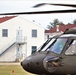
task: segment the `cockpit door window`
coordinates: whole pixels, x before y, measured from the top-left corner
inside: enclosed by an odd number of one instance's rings
[[[66,55],[76,55],[76,40],[73,40],[72,44],[71,44],[67,50],[65,52]]]

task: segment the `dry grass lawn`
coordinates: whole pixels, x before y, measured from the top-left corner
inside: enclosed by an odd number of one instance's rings
[[[29,73],[23,70],[23,68],[19,65],[0,65],[0,75],[35,75],[30,73]]]

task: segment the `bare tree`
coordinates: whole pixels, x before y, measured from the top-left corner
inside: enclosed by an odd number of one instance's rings
[[[63,25],[65,24],[57,19],[54,19],[53,22],[50,22],[50,25],[47,25],[47,28],[50,29],[56,26],[57,25]]]
[[[76,19],[74,19],[73,24],[76,24]]]

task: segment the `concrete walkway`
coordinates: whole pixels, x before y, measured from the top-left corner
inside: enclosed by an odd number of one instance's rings
[[[0,65],[20,65],[20,62],[16,63],[0,63]]]

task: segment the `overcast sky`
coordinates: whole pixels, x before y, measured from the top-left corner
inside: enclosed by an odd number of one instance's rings
[[[55,10],[68,9],[72,9],[72,7],[67,7],[59,6],[61,7],[57,6],[52,6],[48,5],[37,8],[31,8],[35,5],[41,3],[57,3],[72,4],[76,4],[76,0],[65,0],[67,1],[59,0],[0,0],[0,13],[14,12],[18,12],[33,11],[39,11],[44,10],[42,11],[46,10],[44,11],[49,10]],[[34,20],[36,24],[37,24],[45,28],[47,27],[48,24],[49,26],[49,22],[51,22],[55,19],[57,18],[61,21],[66,24],[66,23],[70,22],[71,24],[73,20],[76,19],[76,13],[69,13],[63,14],[65,13],[59,14],[61,13],[57,14],[45,14],[31,15],[23,15],[19,16],[22,17],[28,20],[33,21]]]

